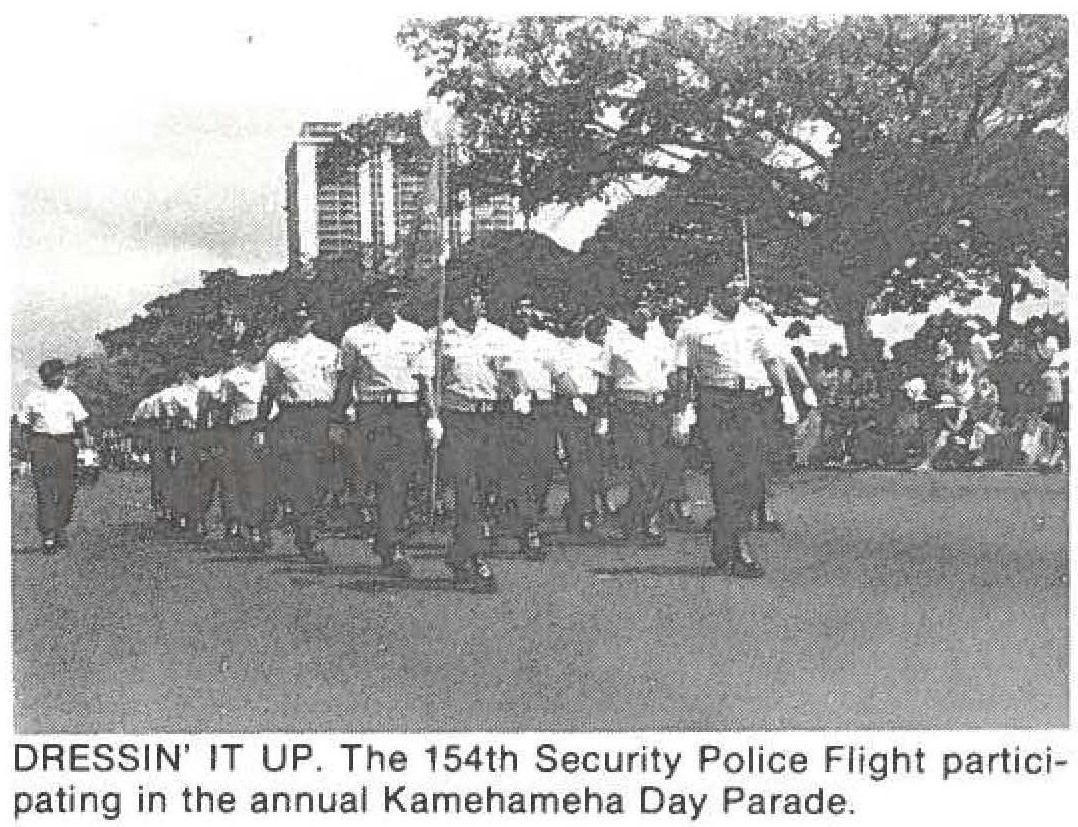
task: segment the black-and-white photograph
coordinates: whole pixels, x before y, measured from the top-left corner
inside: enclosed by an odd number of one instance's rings
[[[1057,15],[689,16],[402,16],[357,2],[205,13],[103,3],[34,5],[12,14],[9,59],[20,68],[8,114],[11,222],[10,488],[13,711],[15,733],[703,731],[1052,729],[1069,727],[1068,19]]]

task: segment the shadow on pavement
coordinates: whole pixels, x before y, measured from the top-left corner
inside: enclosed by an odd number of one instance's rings
[[[376,576],[379,567],[375,564],[329,565],[315,564],[311,565],[277,568],[272,571],[276,574],[307,575],[337,575]],[[299,563],[303,559],[294,557],[292,559]]]
[[[587,569],[588,573],[595,575],[608,577],[649,575],[660,576],[695,576],[706,577],[725,576],[724,572],[716,567],[706,566],[666,565],[644,565],[613,568],[600,567]]]
[[[294,553],[267,554],[252,551],[227,554],[220,554],[206,558],[206,562],[225,563],[263,563],[300,562],[304,559],[301,555]],[[290,570],[278,570],[286,573]]]
[[[338,583],[338,588],[350,591],[373,593],[388,591],[412,591],[429,592],[436,591],[491,594],[495,592],[482,588],[470,588],[457,585],[449,578],[418,578],[414,577],[409,579],[375,578]]]

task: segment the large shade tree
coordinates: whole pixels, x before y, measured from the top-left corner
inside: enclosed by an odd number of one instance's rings
[[[1045,183],[1066,166],[1066,144],[1059,130],[1067,115],[1067,30],[1064,18],[1039,16],[979,17],[852,17],[833,19],[713,18],[523,18],[507,21],[466,18],[411,22],[399,38],[430,74],[432,94],[451,102],[463,117],[471,151],[469,175],[489,188],[519,194],[525,203],[582,201],[609,193],[612,185],[644,177],[693,182],[699,200],[715,202],[715,226],[730,227],[730,215],[750,216],[760,232],[761,274],[775,283],[811,283],[813,293],[856,341],[870,311],[921,308],[938,294],[966,300],[985,288],[1010,298],[1022,292],[1029,264],[1054,272],[1066,256],[1058,230],[1061,200],[1064,229],[1066,189]],[[1047,153],[1048,176],[1032,181],[1021,163],[1034,146]],[[968,262],[945,249],[954,246],[977,259],[972,279],[959,267]]]

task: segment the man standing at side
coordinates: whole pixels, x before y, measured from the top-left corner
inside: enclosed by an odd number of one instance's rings
[[[72,518],[75,483],[76,446],[74,439],[77,430],[84,444],[88,444],[89,436],[85,426],[89,416],[77,396],[65,387],[65,366],[61,359],[48,359],[39,366],[39,375],[44,387],[29,394],[23,403],[20,418],[28,434],[29,453],[37,504],[37,525],[42,537],[43,551],[48,555],[67,545],[66,528]]]
[[[314,534],[314,518],[324,487],[324,469],[330,450],[328,432],[330,405],[335,396],[337,372],[337,346],[312,334],[312,323],[305,304],[301,303],[290,313],[288,338],[271,346],[265,356],[266,382],[260,416],[267,419],[273,402],[280,408],[272,429],[277,481],[280,495],[292,506],[294,542],[298,551],[310,562],[326,562],[325,554],[317,552]]]

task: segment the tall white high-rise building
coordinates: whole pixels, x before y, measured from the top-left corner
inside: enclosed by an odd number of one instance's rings
[[[398,255],[411,231],[425,196],[428,173],[425,163],[414,161],[404,149],[408,135],[389,132],[373,156],[360,165],[329,168],[319,166],[324,151],[342,131],[341,122],[306,122],[286,155],[287,226],[289,263],[294,265],[318,257],[360,256],[369,267]],[[488,202],[472,205],[466,197],[462,208],[449,217],[449,238],[453,248],[475,236],[497,231],[523,228],[523,218],[510,196],[499,196]]]

